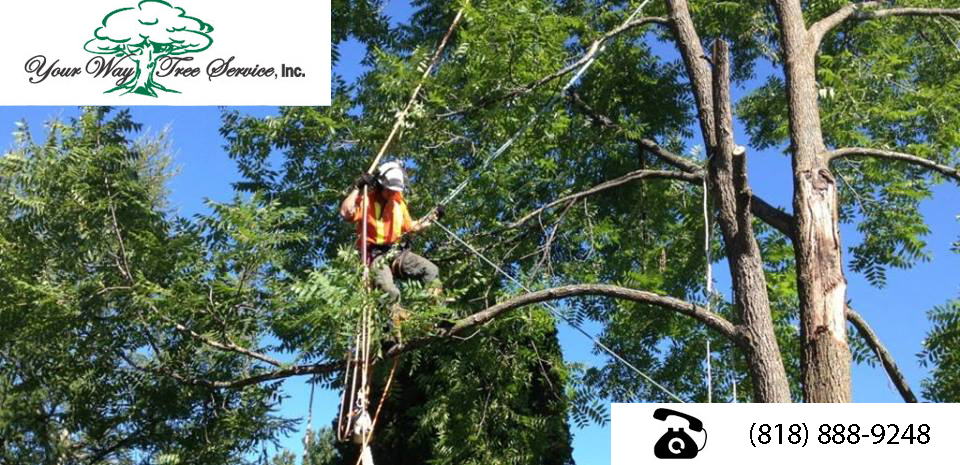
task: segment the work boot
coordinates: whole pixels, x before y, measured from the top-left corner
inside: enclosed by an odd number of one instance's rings
[[[394,340],[398,344],[402,344],[402,340],[401,325],[410,318],[410,313],[397,302],[390,307],[391,327],[391,334]]]
[[[427,293],[435,299],[437,304],[440,305],[456,302],[456,299],[449,297],[444,297],[442,287],[432,287],[427,290]]]

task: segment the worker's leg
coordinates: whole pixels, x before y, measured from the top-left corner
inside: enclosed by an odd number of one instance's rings
[[[386,292],[389,296],[389,304],[394,304],[399,302],[401,295],[399,288],[396,286],[389,262],[385,256],[379,256],[373,260],[370,267],[374,285],[378,288]]]
[[[438,267],[427,259],[412,252],[406,250],[399,258],[399,268],[403,276],[417,279],[423,284],[425,288],[440,288],[439,273]]]
[[[401,292],[394,282],[393,272],[390,265],[392,258],[388,256],[379,256],[372,262],[371,267],[374,285],[388,293],[388,301],[384,303],[389,307],[390,317],[390,332],[395,342],[399,343],[402,339],[400,326],[409,316],[408,312],[400,305]]]

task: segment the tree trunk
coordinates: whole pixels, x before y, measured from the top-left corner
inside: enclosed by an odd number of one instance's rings
[[[828,168],[823,140],[816,92],[815,63],[816,47],[811,34],[806,29],[799,0],[774,0],[781,28],[781,46],[785,64],[794,184],[793,206],[796,219],[794,245],[800,306],[803,355],[804,400],[808,402],[851,402],[851,356],[846,338],[845,307],[846,284],[842,267],[837,212],[837,196],[835,180]]]
[[[754,388],[754,400],[758,402],[791,402],[789,384],[773,327],[761,257],[752,227],[752,215],[750,209],[750,190],[747,184],[745,154],[734,156],[734,149],[726,43],[721,45],[723,50],[715,59],[722,57],[721,69],[713,73],[710,68],[690,14],[687,0],[668,0],[668,6],[673,32],[690,80],[697,107],[701,130],[710,161],[709,171],[710,193],[716,206],[733,282],[734,300],[743,318],[740,346],[744,349]]]
[[[120,87],[128,90],[123,94],[130,93],[134,93],[153,97],[157,97],[153,80],[153,75],[155,68],[155,58],[153,54],[152,46],[146,44],[139,52],[134,60],[137,64],[136,72],[132,80]]]
[[[752,225],[753,218],[750,208],[752,194],[747,180],[746,155],[742,149],[737,149],[733,137],[733,122],[730,93],[728,48],[726,42],[719,40],[714,43],[713,60],[715,67],[712,74],[714,121],[716,129],[716,145],[711,151],[709,176],[727,256],[732,276],[735,303],[743,318],[742,335],[754,389],[754,399],[759,402],[791,402],[789,385],[773,325],[762,260]]]

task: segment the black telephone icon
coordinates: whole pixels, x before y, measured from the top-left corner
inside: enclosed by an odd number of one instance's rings
[[[703,450],[706,444],[706,431],[703,427],[703,423],[698,419],[690,415],[664,408],[659,408],[654,411],[653,417],[658,420],[665,421],[668,416],[677,416],[685,419],[688,423],[690,431],[703,432],[704,436],[704,442],[703,446],[698,448],[696,442],[681,428],[676,429],[670,428],[657,442],[654,447],[654,454],[657,458],[664,459],[691,459],[696,457],[699,451]]]

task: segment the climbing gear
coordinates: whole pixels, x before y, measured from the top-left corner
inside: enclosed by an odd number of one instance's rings
[[[406,176],[399,162],[391,161],[379,166],[377,178],[379,183],[383,188],[401,193],[404,192]]]
[[[354,351],[348,351],[345,371],[344,388],[338,420],[337,438],[343,442],[353,430],[353,423],[356,418],[352,410],[355,398],[362,411],[366,411],[369,397],[369,388],[367,378],[370,362],[370,312],[368,306],[364,306],[363,314],[354,339]],[[432,71],[454,30],[463,18],[470,1],[466,0],[438,45],[405,107],[399,112],[389,135],[382,145],[366,173],[371,174],[403,125],[407,114],[416,101],[426,79]],[[369,429],[363,436],[360,455],[356,464],[373,465],[373,460],[369,445],[379,415],[390,389],[398,364],[398,359],[394,357],[394,362],[378,406]],[[370,262],[367,255],[367,250],[369,230],[368,226],[369,186],[364,185],[362,195],[362,228],[359,232],[361,258],[363,265],[363,287],[367,289]],[[361,377],[360,390],[356,385],[358,373]],[[347,391],[349,385],[349,397]]]
[[[704,174],[703,179],[702,193],[704,225],[704,249],[706,266],[705,267],[705,287],[706,311],[711,313],[711,305],[713,297],[712,268],[712,263],[710,237],[711,225],[708,206],[709,182],[709,176]],[[706,355],[705,359],[706,371],[707,397],[707,403],[712,403],[712,359],[709,332],[706,338]]]
[[[391,270],[394,266],[396,261],[403,249],[398,246],[398,244],[380,244],[368,246],[371,262],[381,257],[383,261],[390,264]]]
[[[372,419],[366,410],[355,412],[358,417],[354,424],[352,440],[357,444],[363,444],[363,440],[366,435],[369,434],[372,423]]]

